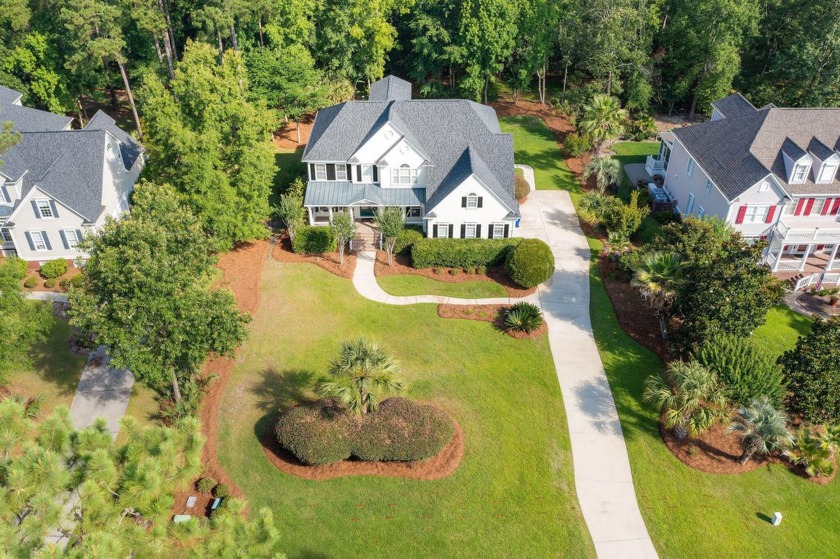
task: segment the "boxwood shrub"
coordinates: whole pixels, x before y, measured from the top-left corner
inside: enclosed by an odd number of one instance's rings
[[[63,259],[56,259],[44,263],[40,268],[40,274],[46,279],[52,279],[57,278],[65,274],[68,268],[67,260]]]
[[[29,276],[24,282],[24,287],[29,288],[34,288],[38,283],[38,281],[37,277],[33,276]]]
[[[279,419],[275,429],[277,438],[281,446],[293,454],[302,462],[309,465],[323,465],[347,459],[351,456],[350,435],[350,418],[348,412],[333,400],[322,400],[315,404],[295,407],[283,414]]]
[[[523,240],[518,238],[494,239],[433,239],[425,238],[415,242],[412,248],[412,263],[415,268],[445,267],[460,268],[468,268],[478,266],[490,267],[504,262],[509,252]]]
[[[337,251],[337,243],[334,231],[331,227],[323,226],[303,226],[297,229],[292,246],[294,253],[314,255]]]
[[[28,262],[17,256],[7,256],[0,267],[0,275],[5,275],[13,277],[17,279],[23,279],[26,275],[28,271]]]
[[[407,226],[398,234],[394,250],[394,254],[409,254],[415,242],[424,238],[422,227],[414,226]]]
[[[506,265],[506,271],[513,281],[527,288],[534,287],[550,278],[554,270],[555,260],[550,248],[546,243],[538,239],[525,239],[507,254]]]
[[[419,404],[403,398],[393,397],[382,401],[377,412],[365,416],[353,438],[352,454],[361,460],[372,461],[376,460],[389,461],[415,461],[429,458],[437,454],[449,443],[454,433],[454,424],[444,411],[432,406]]]

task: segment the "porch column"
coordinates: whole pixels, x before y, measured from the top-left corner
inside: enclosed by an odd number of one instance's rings
[[[333,215],[332,206],[329,206],[328,209],[328,215],[329,223],[332,224],[333,222]]]
[[[780,264],[781,259],[784,252],[785,244],[781,243],[779,247],[779,251],[775,256],[775,261],[773,265],[772,270],[774,272],[778,271]],[[772,255],[772,248],[771,253]]]
[[[811,253],[812,249],[814,245],[811,244],[807,245],[806,250],[803,256],[800,264],[799,271],[804,271],[804,270],[806,266],[807,260]]]
[[[833,247],[830,258],[829,258],[827,266],[826,271],[830,271],[833,269],[834,265],[835,258],[837,254],[839,245],[834,243]]]
[[[309,219],[309,223],[310,225],[314,225],[314,219],[312,209],[312,207],[308,207],[306,208],[307,210]]]

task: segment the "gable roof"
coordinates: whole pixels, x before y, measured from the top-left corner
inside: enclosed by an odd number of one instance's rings
[[[840,109],[788,109],[770,106],[718,120],[672,130],[675,136],[681,142],[727,198],[733,200],[761,180],[772,174],[788,193],[800,195],[840,194],[840,181],[836,177],[832,183],[815,184],[810,173],[803,184],[788,184],[783,153],[796,160],[810,151],[821,158],[840,147]]]
[[[734,93],[724,98],[711,103],[712,107],[717,110],[720,114],[726,118],[752,113],[758,110],[748,100],[739,93]]]
[[[20,99],[20,93],[0,85],[0,121],[11,119],[22,138],[3,155],[4,164],[0,172],[15,182],[22,178],[21,200],[36,186],[89,221],[94,222],[102,212],[104,169],[107,143],[112,142],[119,147],[126,169],[130,168],[142,154],[142,148],[132,137],[116,126],[115,121],[100,111],[93,117],[84,130],[68,130],[71,118],[14,104]]]
[[[474,174],[518,215],[518,207],[514,195],[513,141],[511,135],[501,133],[495,112],[492,108],[465,100],[409,100],[349,101],[322,110],[317,113],[310,136],[303,155],[303,161],[324,161],[347,162],[361,146],[388,122],[404,134],[406,139],[426,157],[426,187],[427,211],[432,207],[432,202],[451,192],[453,177]]]
[[[403,101],[412,99],[412,83],[390,75],[370,84],[369,101],[379,101],[398,100]]]

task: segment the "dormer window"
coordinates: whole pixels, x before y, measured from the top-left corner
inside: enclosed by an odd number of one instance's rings
[[[411,185],[417,183],[417,169],[412,169],[407,164],[403,164],[398,168],[392,168],[392,183],[395,185]]]
[[[816,182],[821,183],[829,183],[833,182],[836,175],[836,172],[838,167],[838,163],[829,163],[827,162],[822,165],[819,172],[819,175]]]
[[[808,171],[808,165],[800,164],[796,164],[794,171],[792,175],[791,183],[797,183],[804,182],[806,176]]]

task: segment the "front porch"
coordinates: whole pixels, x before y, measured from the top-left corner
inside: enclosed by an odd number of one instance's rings
[[[766,258],[766,263],[776,275],[782,279],[787,279],[803,273],[809,274],[835,271],[840,272],[840,254],[838,250],[839,244],[833,245],[783,245],[781,253],[769,252]]]

